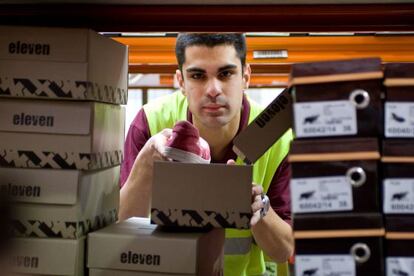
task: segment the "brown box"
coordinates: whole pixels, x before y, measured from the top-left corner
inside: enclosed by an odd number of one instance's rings
[[[385,65],[385,79],[384,83],[386,87],[386,99],[384,109],[384,136],[387,138],[414,138],[414,63],[390,63]]]
[[[386,270],[386,275],[410,275],[413,273],[414,263],[414,234],[413,231],[410,235],[400,236],[395,235],[392,233],[386,233],[385,247],[386,261],[385,260]]]
[[[125,109],[117,105],[92,102],[46,101],[39,100],[2,99],[0,106],[0,142],[0,166],[8,167],[74,169],[88,170],[104,168],[120,164],[122,160],[122,152],[124,139]]]
[[[384,275],[383,244],[382,237],[378,236],[354,237],[342,237],[338,234],[332,238],[322,238],[296,239],[296,243],[295,248],[296,252],[295,261],[295,275],[301,276],[316,275],[354,275],[358,276],[375,275]],[[354,235],[358,235],[357,230]]]
[[[161,228],[149,223],[149,220],[144,218],[132,218],[127,220],[92,233],[88,234],[88,269],[107,269],[129,271],[133,271],[136,273],[156,273],[180,274],[190,275],[217,276],[222,275],[223,263],[224,229],[214,229],[209,231],[165,232]]]
[[[59,203],[51,204],[27,203],[17,203],[13,204],[13,212],[11,215],[11,227],[14,235],[21,237],[31,237],[75,239],[84,236],[89,232],[103,227],[116,221],[119,202],[119,166],[98,171],[84,175],[84,181],[79,189],[79,193],[74,203],[66,204]],[[53,182],[57,185],[61,184],[60,175],[55,175],[51,174],[49,181]]]
[[[293,123],[292,112],[292,106],[293,104],[289,89],[286,89],[271,102],[253,121],[249,123],[248,127],[233,139],[233,149],[235,152],[245,163],[250,164],[254,163],[284,134],[291,129]]]
[[[9,97],[69,100],[89,100],[121,104],[126,104],[127,100],[128,50],[126,46],[90,30],[84,29],[6,26],[0,26],[0,97]]]
[[[379,151],[376,139],[368,138],[349,138],[341,139],[297,140],[293,142],[289,158],[292,168],[291,190],[292,206],[292,213],[300,214],[314,213],[314,216],[330,213],[349,214],[380,212],[378,164],[379,158]]]
[[[172,226],[233,228],[246,229],[250,227],[251,209],[252,166],[247,165],[203,164],[196,164],[172,162],[156,162],[154,166],[154,177],[152,195],[151,222],[160,225]]]
[[[381,99],[383,75],[380,58],[365,58],[361,59],[296,64],[292,65],[291,79],[292,93],[294,100],[294,117],[295,133],[297,138],[337,137],[348,136],[374,137],[382,133],[382,106]]]
[[[120,276],[138,276],[136,275],[143,276],[190,276],[194,275],[195,276],[197,274],[186,274],[166,273],[146,272],[139,272],[139,274],[135,271],[120,270],[106,269],[97,269],[91,268],[93,269],[89,269],[89,276],[111,276],[115,275]]]
[[[10,267],[11,270],[16,273],[21,273],[21,275],[54,275],[77,276],[83,276],[85,268],[85,238],[75,240],[30,238],[17,238],[12,240],[12,252],[8,255]]]

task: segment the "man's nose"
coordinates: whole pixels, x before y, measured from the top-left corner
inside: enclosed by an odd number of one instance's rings
[[[213,78],[215,79],[211,79],[207,84],[207,87],[206,92],[209,97],[214,98],[215,98],[222,93],[222,85],[219,79]]]

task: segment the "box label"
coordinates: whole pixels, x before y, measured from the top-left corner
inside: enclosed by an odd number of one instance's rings
[[[295,258],[295,275],[300,276],[323,276],[327,275],[344,276],[356,276],[356,269],[354,259],[349,255],[297,255]]]
[[[353,210],[353,205],[352,188],[350,183],[345,176],[334,176],[330,177],[321,177],[299,178],[293,179],[291,180],[292,202],[292,211],[296,213],[331,212],[340,211],[346,211]]]
[[[91,122],[91,115],[92,109],[90,105],[82,103],[77,104],[71,103],[62,103],[56,104],[49,101],[36,101],[32,102],[22,101],[2,101],[0,104],[0,130],[4,131],[23,132],[48,133],[65,134],[76,134],[85,135],[90,134]]]
[[[384,195],[383,198],[383,209],[384,213],[389,214],[414,214],[414,178],[394,178],[390,179],[384,179],[383,184]]]
[[[350,101],[345,100],[341,101],[330,101],[306,103],[294,103],[294,112],[295,132],[297,137],[313,137],[336,136],[344,136],[357,134],[357,127],[356,108]]]
[[[414,276],[414,257],[387,257],[386,260],[386,275],[389,276],[397,275],[400,276]]]
[[[393,137],[410,138],[414,137],[414,102],[385,102],[385,137]]]

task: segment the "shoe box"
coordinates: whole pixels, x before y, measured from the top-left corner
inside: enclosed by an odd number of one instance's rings
[[[12,240],[12,250],[8,256],[9,269],[14,273],[18,273],[18,275],[48,275],[83,276],[85,268],[84,262],[85,246],[85,237],[73,240],[61,239],[54,239],[50,238],[46,239],[36,238],[16,238]]]
[[[251,206],[252,165],[229,166],[224,164],[201,164],[170,162],[155,162],[152,195],[151,222],[155,224],[169,226],[233,228],[244,229],[250,228]]]
[[[11,226],[14,236],[23,237],[57,238],[74,239],[84,236],[91,231],[117,221],[117,212],[119,204],[119,166],[97,171],[89,172],[61,170],[33,169],[0,168],[0,174],[2,181],[1,189],[14,200]]]
[[[306,63],[301,63],[292,65],[290,84],[292,88],[295,136],[299,139],[305,138],[354,136],[361,137],[374,137],[382,133],[382,106],[381,97],[383,93],[382,84],[383,73],[380,58],[364,58],[360,59]]]
[[[117,271],[122,270],[126,276],[133,272],[138,273],[148,273],[148,275],[162,275],[184,274],[189,275],[222,275],[223,265],[224,229],[217,229],[196,231],[193,229],[185,231],[184,229],[165,231],[160,227],[150,223],[147,218],[131,218],[125,221],[111,225],[88,235],[88,267],[93,275],[110,275],[102,270]]]
[[[122,157],[125,109],[118,105],[93,102],[80,102],[10,99],[3,99],[0,104],[0,138],[2,142],[0,160],[0,166],[70,169],[97,169],[120,164]]]
[[[358,231],[354,231],[351,236],[347,236],[340,232],[332,231],[333,233],[327,237],[295,239],[295,249],[296,253],[295,260],[295,275],[307,276],[310,275],[354,275],[358,276],[373,275],[383,275],[384,269],[383,241],[381,236],[371,235],[363,236],[367,233],[358,233]]]
[[[314,226],[309,225],[310,229],[320,227],[323,215],[329,218],[328,224],[332,223],[333,218],[338,222],[331,225],[338,227],[345,227],[344,223],[349,220],[341,218],[346,214],[350,219],[350,227],[355,227],[350,218],[371,216],[376,217],[380,212],[378,162],[379,164],[379,154],[378,141],[373,138],[352,138],[344,139],[334,140],[330,139],[308,140],[295,140],[292,144],[289,160],[292,168],[291,189],[292,211],[294,215],[295,225],[303,222],[300,221],[314,222]]]
[[[389,139],[399,139],[414,138],[414,128],[413,124],[414,120],[414,63],[391,63],[385,65],[385,79],[384,84],[386,88],[386,100],[384,106],[384,130],[385,142]]]
[[[385,248],[386,256],[385,260],[386,272],[386,276],[400,275],[409,276],[413,275],[414,271],[414,230],[410,233],[401,234],[397,233],[386,233]]]
[[[89,269],[89,276],[111,276],[115,275],[120,276],[138,276],[136,275],[143,276],[188,276],[193,274],[187,274],[167,273],[147,272],[139,272],[139,274],[135,271],[122,270],[102,269]]]
[[[246,164],[253,164],[282,136],[291,129],[293,124],[292,111],[293,101],[289,89],[285,89],[251,122],[248,123],[250,124],[233,139],[233,150]]]
[[[128,50],[126,46],[87,29],[32,27],[8,26],[0,26],[0,97],[17,97],[68,100],[88,100],[120,104],[126,104],[127,96]]]

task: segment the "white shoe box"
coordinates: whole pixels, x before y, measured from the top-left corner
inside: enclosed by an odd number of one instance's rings
[[[193,275],[221,275],[223,266],[224,229],[214,229],[208,232],[166,232],[162,231],[155,225],[149,224],[149,220],[144,218],[132,218],[117,224],[114,224],[88,235],[88,268],[90,269],[134,271],[138,275],[143,272],[149,272],[158,274],[159,273],[167,273],[166,275],[178,274]]]
[[[0,26],[0,96],[11,97],[19,97],[70,100],[89,100],[122,104],[127,104],[128,50],[126,46],[91,30],[85,29],[33,27],[7,26]]]
[[[89,269],[89,276],[111,276],[115,275],[120,276],[186,276],[197,275],[195,274],[179,274],[173,273],[175,274],[167,273],[159,273],[153,272],[155,273],[149,272],[141,272],[122,270],[101,269]]]
[[[15,167],[79,169],[85,170],[101,168],[120,164],[122,157],[122,152],[124,139],[125,109],[118,105],[90,102],[76,102],[60,101],[4,99],[0,102],[0,151],[0,166]]]
[[[119,204],[119,174],[120,166],[110,168],[98,171],[89,172],[58,170],[32,169],[0,169],[0,176],[2,180],[2,190],[13,195],[13,188],[28,191],[37,191],[28,193],[32,196],[19,195],[12,197],[17,202],[13,204],[12,223],[11,223],[13,234],[19,237],[45,237],[74,239],[84,236],[89,232],[103,227],[116,221]]]
[[[77,276],[83,276],[85,268],[85,238],[75,240],[55,239],[23,238],[17,238],[12,241],[12,249],[9,255],[8,254],[10,270],[15,273],[19,273],[14,275],[54,275]]]

